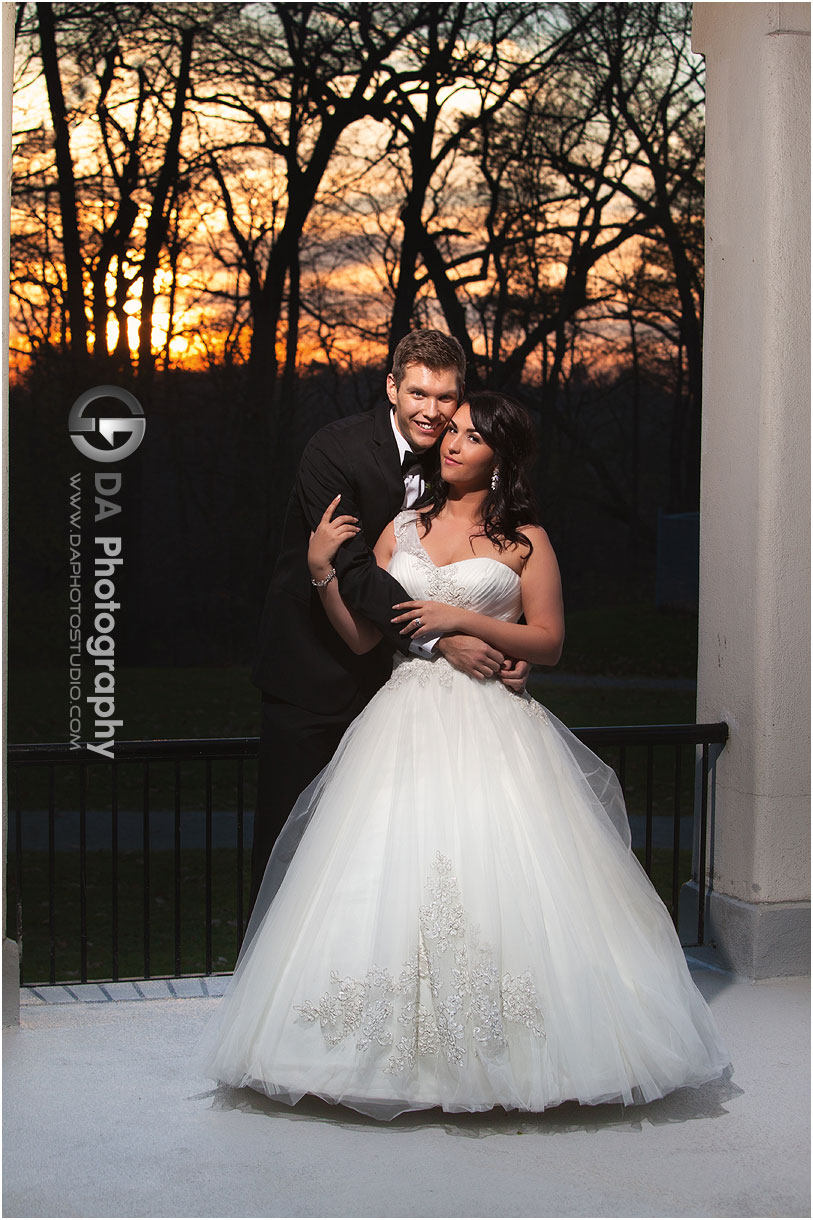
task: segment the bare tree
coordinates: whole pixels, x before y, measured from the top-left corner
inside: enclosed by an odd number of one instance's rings
[[[589,12],[573,64],[584,77],[595,81],[596,117],[602,126],[617,125],[631,172],[619,177],[606,159],[588,170],[589,179],[622,198],[642,222],[640,230],[649,236],[649,265],[659,262],[675,304],[680,373],[673,420],[670,499],[676,507],[696,506],[699,483],[700,412],[702,393],[703,221],[703,63],[690,49],[690,6],[648,4],[568,5],[568,18],[578,22]],[[563,147],[553,163],[568,175],[585,172],[580,152]]]
[[[59,189],[63,255],[65,271],[65,301],[70,329],[70,346],[73,354],[83,360],[87,357],[87,329],[83,277],[83,266],[77,209],[77,193],[71,149],[68,118],[57,50],[53,5],[41,2],[36,7],[43,70],[54,131],[54,146]]]
[[[21,22],[21,38],[38,36],[40,64],[48,92],[49,110],[54,132],[54,166],[61,216],[59,239],[64,267],[65,299],[71,333],[86,354],[88,347],[87,312],[92,320],[93,356],[103,364],[109,355],[108,324],[112,313],[118,328],[113,358],[120,367],[130,365],[128,313],[139,285],[138,376],[149,379],[154,366],[153,331],[157,271],[167,256],[172,215],[177,215],[185,161],[183,142],[195,37],[212,15],[212,5],[37,4],[35,27],[28,18]],[[27,170],[20,163],[21,145],[15,170],[20,197]],[[41,172],[34,188],[39,191],[53,189]],[[70,135],[83,146],[81,157],[71,153]]]
[[[231,115],[238,129],[232,139],[210,147],[210,166],[223,195],[229,229],[247,276],[253,326],[250,362],[254,400],[261,403],[268,419],[277,387],[278,345],[285,315],[284,387],[288,391],[295,373],[301,293],[301,246],[326,175],[346,131],[364,119],[384,119],[400,84],[416,78],[416,67],[407,53],[408,39],[438,17],[436,11],[458,6],[420,4],[415,6],[319,4],[300,6],[277,4],[227,12],[211,43],[209,77],[203,71],[194,97],[200,107],[216,107],[221,115]],[[274,216],[259,225],[242,215],[221,158],[233,158],[236,149],[270,153],[274,175],[285,185]]]

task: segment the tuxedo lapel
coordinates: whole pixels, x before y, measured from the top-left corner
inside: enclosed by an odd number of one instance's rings
[[[375,461],[386,480],[388,485],[395,489],[398,485],[403,491],[403,485],[398,448],[393,432],[389,408],[383,407],[376,410],[373,427],[373,453]]]
[[[390,409],[385,408],[376,410],[373,422],[373,440],[372,451],[374,460],[392,495],[392,502],[398,504],[391,515],[395,514],[403,501],[404,485],[400,455],[393,431]],[[428,486],[439,467],[439,444],[435,444],[431,449],[416,455],[425,486]]]

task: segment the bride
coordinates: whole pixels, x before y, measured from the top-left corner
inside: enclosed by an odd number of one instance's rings
[[[396,655],[392,676],[347,731],[332,761],[298,800],[272,855],[232,982],[203,1040],[207,1075],[234,1087],[248,1086],[293,1104],[307,1093],[387,1120],[406,1110],[440,1106],[447,1111],[479,1111],[499,1106],[537,1112],[565,1101],[645,1103],[681,1086],[702,1084],[725,1073],[730,1061],[707,1006],[692,982],[671,918],[633,854],[621,791],[613,773],[534,699],[455,671],[444,659]],[[525,473],[534,438],[526,412],[499,393],[472,393],[454,416],[440,444],[440,467],[427,509],[400,512],[376,544],[376,557],[414,597],[392,611],[405,635],[470,632],[511,656],[550,665],[558,661],[564,634],[559,570],[546,533],[535,523]],[[346,609],[331,564],[338,548],[358,527],[351,517],[332,518],[334,500],[311,538],[308,563],[332,624],[359,653],[375,646],[379,632]]]

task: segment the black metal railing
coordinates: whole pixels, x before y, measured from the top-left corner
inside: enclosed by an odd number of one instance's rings
[[[244,933],[248,897],[250,837],[258,738],[120,742],[113,760],[65,745],[11,745],[8,752],[10,818],[7,930],[21,945],[21,983],[32,984],[222,973],[232,968]],[[713,761],[728,737],[723,724],[576,728],[576,735],[615,767],[626,798],[639,859],[659,888],[677,926],[681,885],[693,875],[698,886],[696,930],[689,941],[703,944],[708,862],[709,809],[713,793]]]
[[[644,833],[643,864],[648,876],[652,877],[654,808],[654,757],[656,746],[668,746],[674,748],[672,833],[671,912],[676,928],[679,922],[679,889],[680,831],[683,784],[682,746],[692,746],[699,750],[692,772],[694,794],[693,813],[694,846],[692,867],[698,881],[696,945],[704,944],[706,895],[712,876],[712,863],[708,849],[709,815],[713,778],[713,764],[728,738],[728,725],[724,722],[717,723],[653,726],[592,727],[572,730],[584,743],[598,752],[607,747],[616,747],[618,751],[617,774],[629,808],[630,794],[627,779],[627,752],[629,747],[637,746],[645,749]]]

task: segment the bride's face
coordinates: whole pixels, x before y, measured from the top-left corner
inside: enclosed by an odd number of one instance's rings
[[[473,425],[468,404],[464,402],[458,409],[449,423],[440,445],[442,478],[449,484],[470,486],[478,488],[487,488],[496,465],[496,456],[493,449],[488,446]]]

